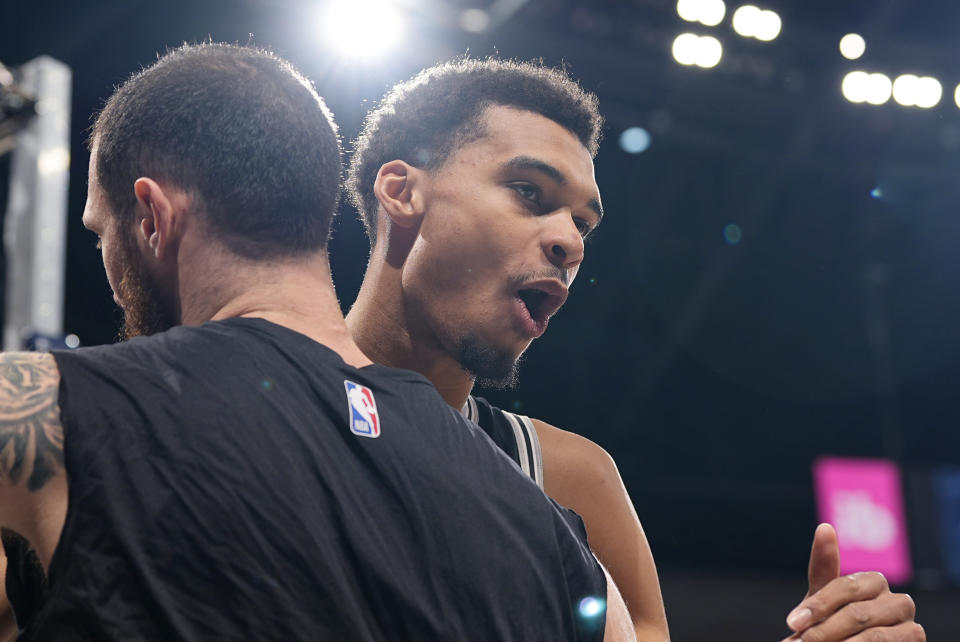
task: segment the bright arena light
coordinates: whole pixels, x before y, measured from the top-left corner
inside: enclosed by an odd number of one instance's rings
[[[767,10],[761,12],[760,17],[760,22],[755,32],[754,37],[762,41],[772,41],[780,34],[782,27],[782,21],[778,14],[773,11]]]
[[[752,5],[743,5],[734,12],[732,20],[732,24],[735,31],[742,36],[747,37],[752,37],[754,33],[761,10],[757,7]]]
[[[847,74],[842,81],[842,93],[847,100],[854,103],[861,103],[866,101],[867,87],[869,83],[869,75],[862,71],[854,71]]]
[[[619,141],[621,147],[626,153],[637,154],[644,152],[650,147],[651,141],[650,133],[645,129],[637,126],[628,128],[622,132]]]
[[[722,46],[718,39],[711,36],[699,36],[689,33],[678,35],[673,44],[672,52],[676,61],[684,65],[695,65],[705,68],[715,67],[720,61],[722,57]]]
[[[893,85],[889,77],[880,73],[869,74],[862,71],[853,71],[846,75],[842,83],[842,92],[845,98],[851,102],[858,103],[866,102],[875,105],[885,104],[891,97],[893,90]]]
[[[403,14],[389,0],[334,0],[326,8],[322,16],[322,25],[326,38],[334,47],[345,55],[354,58],[371,58],[386,51],[400,43],[405,33],[405,22]]]
[[[463,29],[469,32],[480,33],[486,30],[490,24],[490,19],[489,15],[484,9],[472,8],[461,11],[460,18],[460,24]]]
[[[888,76],[880,73],[873,73],[868,76],[868,85],[867,89],[866,102],[875,105],[880,105],[885,103],[890,100],[892,93],[892,83]]]
[[[858,59],[865,53],[866,45],[864,38],[858,34],[854,33],[848,33],[840,40],[839,47],[841,54],[846,58],[850,60],[854,60]]]
[[[779,35],[782,28],[782,20],[776,12],[769,10],[764,10],[752,5],[743,5],[733,13],[733,29],[742,36],[755,38],[762,41],[772,41]]]
[[[707,26],[716,26],[720,24],[725,16],[726,8],[725,3],[721,0],[678,0],[677,5],[677,11],[679,16],[683,19],[690,22],[699,22]]]
[[[697,54],[699,47],[699,36],[689,33],[685,33],[678,36],[674,41],[672,48],[672,52],[673,56],[677,62],[683,65],[692,65],[696,64]]]
[[[954,95],[954,99],[957,106],[960,107],[960,85],[958,85],[955,90]]]
[[[931,108],[937,105],[942,97],[942,86],[937,79],[930,77],[918,77],[909,73],[898,77],[893,84],[893,97],[896,102],[904,106],[914,106],[922,108]]]
[[[898,77],[894,80],[892,93],[895,101],[899,104],[905,106],[914,106],[916,103],[917,86],[919,79],[916,75],[906,74]]]
[[[700,53],[697,61],[697,65],[704,68],[711,68],[716,66],[720,61],[722,57],[722,46],[719,40],[711,36],[702,36],[700,39]]]
[[[919,80],[918,96],[916,102],[917,107],[928,109],[938,105],[942,97],[943,91],[941,83],[936,79],[932,77],[921,77]]]

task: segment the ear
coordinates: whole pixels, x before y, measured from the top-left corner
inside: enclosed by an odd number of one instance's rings
[[[423,210],[423,197],[421,187],[423,171],[400,160],[394,160],[383,165],[378,172],[374,185],[374,192],[384,212],[394,224],[407,229],[419,223]]]
[[[145,177],[136,179],[134,186],[138,205],[138,235],[150,252],[159,260],[163,260],[177,242],[176,230],[179,220],[179,214],[174,205],[173,194],[163,188],[155,180]]]

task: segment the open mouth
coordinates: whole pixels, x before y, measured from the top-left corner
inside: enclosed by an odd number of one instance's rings
[[[525,323],[528,334],[535,337],[542,335],[546,328],[550,318],[554,315],[565,302],[568,292],[566,287],[560,281],[553,279],[544,279],[525,283],[524,286],[515,291],[515,297],[522,310],[521,316],[527,318]]]
[[[538,323],[541,323],[550,317],[548,310],[546,304],[550,295],[542,290],[534,289],[520,289],[517,294],[527,309],[532,319]]]

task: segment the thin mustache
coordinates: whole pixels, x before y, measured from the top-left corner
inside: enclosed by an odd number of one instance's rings
[[[519,286],[531,282],[542,280],[556,279],[562,283],[565,287],[569,285],[569,275],[567,270],[559,267],[525,274],[514,279],[515,285]]]

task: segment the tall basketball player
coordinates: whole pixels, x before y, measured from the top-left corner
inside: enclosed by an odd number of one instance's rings
[[[518,360],[529,344],[546,330],[549,318],[562,306],[584,257],[584,241],[603,220],[603,208],[592,165],[602,127],[596,98],[562,72],[543,66],[492,59],[459,61],[438,65],[392,88],[367,118],[349,167],[348,190],[361,215],[373,248],[362,288],[346,320],[357,343],[375,362],[416,370],[431,380],[449,404],[480,425],[551,497],[582,515],[592,549],[610,570],[627,603],[639,639],[661,642],[669,636],[654,562],[645,535],[613,461],[597,444],[546,423],[500,410],[469,394],[477,381],[506,386],[515,380]],[[790,627],[821,640],[841,640],[865,630],[894,635],[917,635],[910,598],[891,594],[881,576],[874,574],[850,578],[814,591],[797,613],[812,615],[791,618]],[[812,589],[820,588],[832,570],[836,544],[827,526],[817,533],[811,563]],[[874,616],[861,622],[850,614]]]

